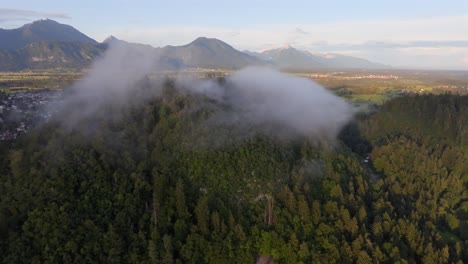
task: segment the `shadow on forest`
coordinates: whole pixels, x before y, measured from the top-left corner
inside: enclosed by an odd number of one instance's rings
[[[352,121],[346,125],[339,133],[338,138],[354,152],[363,157],[368,155],[372,150],[372,146],[370,142],[362,135],[360,130],[356,121]]]

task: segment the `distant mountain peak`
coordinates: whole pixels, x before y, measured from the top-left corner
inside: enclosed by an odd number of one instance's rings
[[[121,40],[117,38],[112,35],[109,36],[105,39],[104,39],[103,43],[110,44],[122,43],[126,41]]]
[[[168,46],[161,48],[160,53],[164,58],[169,59],[173,61],[177,61],[178,64],[189,68],[193,67],[210,68],[238,69],[250,65],[257,65],[263,62],[257,58],[237,50],[228,44],[216,38],[199,37],[188,44],[181,46]]]
[[[15,50],[23,48],[32,43],[47,41],[83,42],[93,44],[98,44],[95,40],[82,33],[70,25],[62,24],[50,19],[42,19],[26,24],[19,28],[13,29],[0,29],[0,49],[11,50]]]
[[[31,22],[33,23],[25,24],[27,25],[31,25],[48,24],[60,24],[60,23],[54,20],[47,18],[45,19],[41,19]]]
[[[278,51],[282,50],[295,49],[292,45],[288,44],[283,44],[283,45],[267,48],[262,49],[257,52],[261,53],[269,51]]]
[[[193,42],[200,42],[210,40],[214,39],[213,38],[209,38],[202,36],[199,37],[192,41]]]
[[[24,24],[24,25],[19,28],[18,29],[34,27],[38,26],[53,25],[61,25],[57,21],[46,18],[47,19],[42,19],[36,20],[32,22]]]
[[[120,39],[118,39],[112,35],[108,36],[103,42],[105,42],[118,40]]]
[[[199,37],[185,46],[187,46],[205,48],[209,50],[219,50],[218,52],[222,50],[234,50],[234,48],[230,45],[223,41],[215,38]]]
[[[211,43],[212,44],[220,44],[231,47],[230,46],[230,45],[220,40],[215,38],[199,37],[188,44],[201,45],[206,45]]]
[[[20,28],[18,29],[33,29],[44,32],[51,31],[60,31],[65,32],[66,28],[68,30],[75,30],[81,34],[83,34],[71,26],[70,25],[62,24],[54,20],[48,19],[49,18],[45,19],[42,19],[31,22],[33,23],[26,24]]]

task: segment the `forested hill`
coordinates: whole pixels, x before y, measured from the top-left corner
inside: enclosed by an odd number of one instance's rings
[[[333,144],[319,143],[307,138],[288,140],[263,133],[241,138],[237,127],[208,126],[206,121],[222,107],[204,97],[181,92],[170,81],[164,85],[161,96],[146,98],[144,103],[132,104],[124,109],[105,108],[110,115],[89,116],[79,122],[88,128],[65,127],[58,121],[52,121],[23,136],[15,144],[0,146],[0,255],[3,263],[239,263],[253,263],[259,258],[284,263],[454,263],[460,260],[468,261],[466,241],[468,237],[468,159],[466,145],[468,96],[434,95],[397,98],[385,104],[378,112],[362,118],[341,133],[342,140]],[[357,153],[367,154],[369,150],[373,165],[367,165]],[[131,96],[142,96],[137,92]]]

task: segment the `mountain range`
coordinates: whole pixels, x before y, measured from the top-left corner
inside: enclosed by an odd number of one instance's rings
[[[86,68],[97,58],[102,56],[108,47],[115,44],[134,46],[154,54],[159,58],[158,65],[164,69],[202,68],[215,69],[237,69],[251,65],[267,65],[282,68],[305,69],[329,69],[333,68],[374,69],[388,68],[388,66],[368,61],[364,59],[336,54],[313,54],[307,51],[298,50],[291,46],[268,50],[262,52],[240,51],[220,40],[212,38],[200,37],[185,46],[168,46],[155,48],[149,45],[130,43],[111,36],[101,43],[87,36],[71,26],[47,19],[33,22],[16,29],[0,29],[0,71],[15,71],[29,69],[71,68]]]
[[[243,51],[252,56],[254,56],[271,63],[279,67],[284,68],[313,69],[329,68],[352,69],[382,69],[389,68],[389,66],[369,61],[365,59],[333,53],[313,53],[296,49],[290,45],[287,45],[282,47],[261,51],[263,52],[257,52]]]

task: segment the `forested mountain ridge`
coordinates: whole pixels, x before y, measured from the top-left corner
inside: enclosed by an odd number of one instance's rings
[[[104,107],[105,115],[90,116],[80,121],[83,127],[63,127],[59,119],[45,124],[10,145],[0,147],[0,252],[3,263],[33,262],[182,263],[251,263],[261,257],[283,263],[452,263],[467,261],[468,215],[466,132],[468,123],[459,123],[467,118],[468,97],[451,95],[402,97],[388,102],[378,111],[369,116],[364,116],[343,130],[339,141],[329,144],[304,137],[286,140],[261,132],[236,140],[241,135],[236,127],[207,126],[205,121],[223,107],[203,96],[186,93],[178,89],[173,82],[165,82],[160,96],[146,97],[143,103],[133,104],[123,109]],[[361,160],[369,152],[375,168]],[[143,90],[156,88],[146,85],[131,96],[140,97]],[[232,140],[219,144],[213,141],[220,138]],[[368,171],[376,171],[377,179]],[[418,129],[433,128],[423,132]]]

